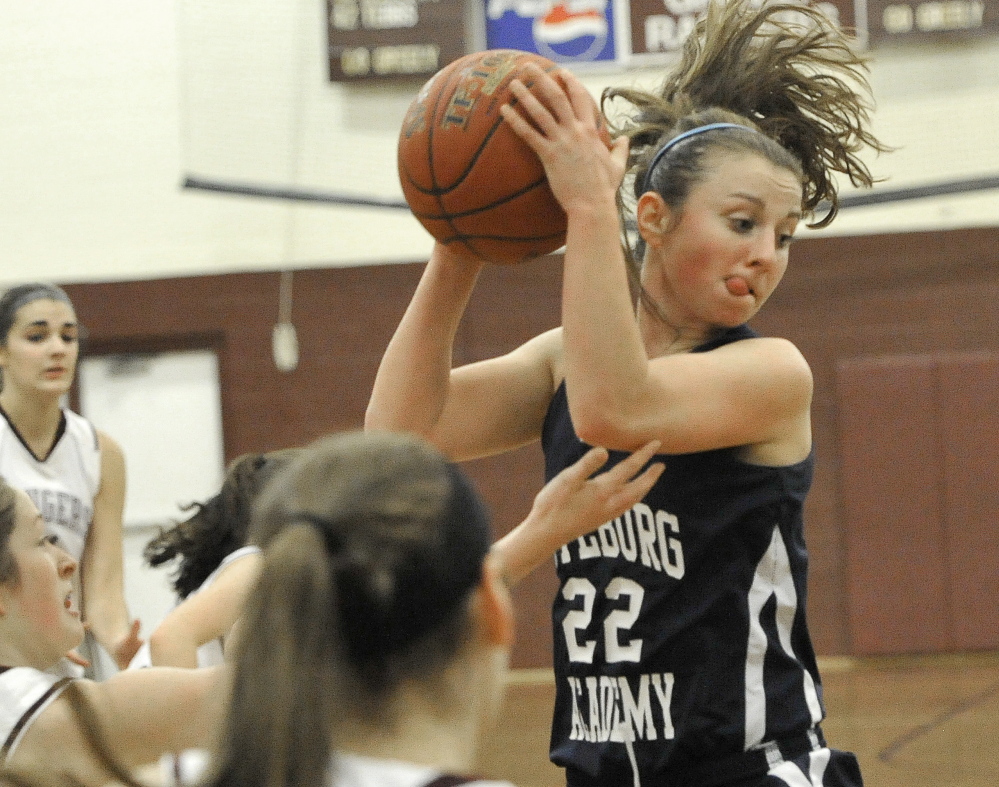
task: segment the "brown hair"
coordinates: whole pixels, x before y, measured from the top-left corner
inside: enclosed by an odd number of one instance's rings
[[[334,717],[376,725],[392,722],[392,695],[401,684],[422,686],[440,704],[458,701],[443,690],[439,677],[466,644],[471,631],[467,600],[481,578],[481,565],[492,538],[484,510],[467,480],[432,446],[412,435],[352,432],[326,438],[311,446],[269,485],[255,513],[251,539],[264,549],[264,565],[256,591],[249,601],[241,623],[246,633],[237,644],[231,701],[210,786],[217,787],[312,787],[323,782],[335,741]]]
[[[253,503],[267,482],[299,455],[302,449],[290,448],[262,454],[245,454],[230,462],[220,491],[208,500],[191,504],[195,511],[188,519],[154,537],[144,548],[144,559],[152,566],[158,566],[178,558],[180,562],[173,577],[173,586],[178,596],[183,599],[199,587],[230,553],[246,544]]]
[[[866,129],[872,104],[865,59],[855,51],[846,35],[818,9],[798,4],[774,3],[758,7],[750,0],[710,1],[706,13],[685,41],[681,56],[656,93],[624,88],[604,90],[602,106],[618,97],[631,103],[634,113],[616,125],[616,132],[630,137],[629,174],[635,179],[632,195],[621,202],[623,211],[645,191],[656,190],[675,213],[681,211],[692,186],[705,176],[708,153],[720,150],[755,153],[796,174],[803,184],[803,208],[807,214],[826,204],[827,214],[809,226],[826,227],[838,213],[839,199],[832,172],[842,173],[856,186],[871,186],[874,178],[857,153],[866,146],[878,152],[889,150]],[[739,124],[753,130],[719,129],[694,136],[673,148],[647,172],[655,154],[674,137],[693,128],[719,122]],[[639,262],[634,249],[630,249],[632,282],[637,282]]]

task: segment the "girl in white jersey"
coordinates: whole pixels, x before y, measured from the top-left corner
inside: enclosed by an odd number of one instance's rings
[[[71,302],[63,290],[50,284],[32,283],[10,288],[0,300],[0,472],[12,486],[26,491],[43,516],[47,532],[55,537],[79,564],[80,610],[90,632],[120,668],[126,666],[140,645],[137,621],[131,621],[124,598],[122,535],[126,467],[119,444],[78,415],[60,405],[73,383],[79,351],[80,327]]]
[[[219,690],[219,670],[153,669],[118,673],[104,682],[59,677],[50,671],[66,651],[79,645],[84,627],[72,603],[73,581],[77,563],[46,531],[37,508],[25,492],[11,487],[0,477],[0,767],[69,777],[74,784],[89,787],[108,783],[109,772],[88,741],[88,733],[73,711],[72,703],[78,696],[99,720],[104,740],[112,741],[115,758],[127,768],[155,761],[163,752],[189,746],[207,746],[211,732],[216,729],[223,692]]]

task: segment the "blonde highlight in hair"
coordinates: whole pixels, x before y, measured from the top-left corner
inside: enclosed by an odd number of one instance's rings
[[[337,637],[330,635],[337,627],[334,585],[326,551],[320,536],[308,525],[293,525],[277,535],[268,546],[259,584],[248,600],[242,621],[251,630],[237,641],[231,700],[210,784],[270,787],[323,784],[332,752],[332,720],[338,711],[339,683],[330,678],[340,661]]]
[[[712,1],[685,43],[680,58],[656,93],[630,89],[605,89],[603,104],[620,97],[634,106],[631,115],[617,124],[616,131],[631,138],[630,171],[639,187],[651,180],[645,171],[656,152],[672,138],[697,126],[721,122],[745,125],[762,132],[759,141],[747,133],[719,131],[680,145],[657,169],[671,170],[650,181],[674,209],[682,206],[690,187],[702,175],[704,154],[716,147],[755,152],[796,173],[803,182],[803,211],[811,214],[821,205],[828,205],[828,212],[811,226],[824,227],[834,219],[839,207],[838,190],[832,173],[844,174],[854,186],[870,186],[875,181],[868,167],[857,155],[862,149],[889,150],[868,129],[872,105],[865,58],[858,54],[845,34],[817,8],[787,3],[756,5],[750,0]]]
[[[868,130],[872,105],[865,58],[856,52],[847,36],[818,9],[790,3],[755,4],[752,0],[711,0],[705,13],[685,41],[681,55],[656,92],[625,88],[607,88],[600,103],[606,115],[614,99],[622,99],[631,106],[610,124],[615,134],[629,137],[630,147],[627,177],[633,188],[618,191],[618,206],[626,227],[643,191],[656,191],[675,216],[681,215],[692,187],[707,177],[715,153],[755,154],[794,174],[802,184],[802,210],[809,215],[822,205],[828,212],[809,226],[824,227],[833,221],[840,207],[834,173],[844,174],[856,186],[871,186],[875,179],[858,154],[865,147],[877,152],[890,150]],[[626,234],[623,240],[630,285],[645,308],[666,322],[661,308],[641,285],[643,243]],[[681,142],[657,160],[656,153],[681,133],[712,124],[734,124],[748,128],[712,130]]]

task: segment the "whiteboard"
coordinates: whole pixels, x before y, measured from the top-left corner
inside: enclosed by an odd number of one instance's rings
[[[210,497],[219,491],[224,473],[224,458],[218,357],[213,350],[190,350],[149,354],[104,355],[81,359],[78,375],[81,414],[120,443],[126,459],[126,500],[124,526],[168,525],[186,516],[180,506]]]

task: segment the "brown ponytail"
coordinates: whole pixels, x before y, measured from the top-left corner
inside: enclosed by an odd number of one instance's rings
[[[331,720],[336,712],[336,685],[333,676],[340,662],[335,636],[335,604],[329,562],[321,539],[311,527],[299,525],[287,528],[268,545],[260,582],[248,602],[241,624],[246,627],[240,636],[235,659],[231,701],[210,783],[222,787],[303,787],[324,784],[332,746]]]
[[[422,439],[410,435],[354,432],[328,437],[311,446],[268,486],[255,509],[251,540],[263,547],[264,561],[259,583],[244,612],[237,640],[231,703],[214,771],[207,784],[213,787],[313,787],[322,784],[340,733],[338,723],[376,726],[392,722],[396,689],[421,685],[435,702],[458,701],[443,692],[445,671],[470,639],[472,627],[467,599],[481,580],[482,563],[492,538],[487,519],[475,492],[459,470]]]

